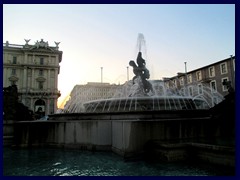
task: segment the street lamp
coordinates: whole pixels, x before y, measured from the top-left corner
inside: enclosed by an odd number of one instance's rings
[[[186,78],[185,83],[185,91],[186,95],[188,95],[187,82],[187,62],[184,62],[185,66],[185,80]]]
[[[127,66],[127,81],[129,81],[129,66]]]
[[[185,74],[187,74],[187,62],[184,62],[185,66]]]
[[[103,83],[103,67],[101,67],[101,83]]]
[[[230,55],[232,67],[231,72],[231,77],[232,75],[231,79],[233,87],[235,87],[235,59],[233,59],[233,55]]]

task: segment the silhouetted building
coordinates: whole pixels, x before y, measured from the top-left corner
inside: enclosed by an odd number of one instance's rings
[[[195,97],[200,96],[205,96],[204,98],[208,101],[211,106],[219,103],[219,97],[222,96],[222,97],[228,94],[228,88],[226,82],[231,85],[234,90],[235,88],[235,56],[230,56],[232,57],[217,62],[185,73],[178,73],[177,76],[172,77],[168,78],[163,78],[166,87],[174,89],[179,90],[182,95],[187,95]]]
[[[99,99],[107,99],[113,97],[116,91],[120,86],[120,85],[113,84],[107,83],[91,82],[86,83],[88,84],[82,85],[75,85],[72,91],[71,90],[70,98],[66,103],[64,107],[64,109],[70,112],[78,112],[82,110],[83,108],[83,104],[86,102]]]

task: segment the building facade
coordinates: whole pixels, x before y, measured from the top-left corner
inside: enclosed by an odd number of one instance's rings
[[[201,97],[208,101],[209,105],[212,106],[219,103],[219,102],[224,96],[228,94],[228,84],[235,90],[235,56],[230,56],[232,57],[217,62],[185,73],[179,73],[175,76],[170,78],[163,78],[166,87],[170,89],[174,89],[179,92],[183,95],[188,95],[194,97]]]
[[[9,42],[3,43],[3,87],[7,87],[13,85],[17,85],[19,97],[19,101],[20,101],[31,110],[34,112],[36,112],[41,109],[45,115],[50,114],[54,114],[57,109],[57,100],[60,96],[60,92],[58,89],[58,75],[60,71],[60,63],[62,59],[62,51],[60,51],[58,46],[60,42],[55,42],[55,46],[50,46],[42,39],[36,42],[32,45],[28,44],[30,40],[24,40],[26,41],[25,45],[21,45],[11,44]]]
[[[80,112],[84,110],[83,104],[86,102],[94,100],[103,99],[108,99],[113,97],[117,90],[121,88],[121,85],[112,84],[108,83],[92,82],[88,82],[87,84],[83,85],[75,85],[72,91],[71,90],[70,98],[66,103],[64,107],[64,110],[68,112]]]

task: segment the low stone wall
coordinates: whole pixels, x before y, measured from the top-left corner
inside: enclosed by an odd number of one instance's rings
[[[156,139],[165,141],[180,140],[184,139],[190,141],[194,139],[204,138],[207,134],[206,130],[203,126],[210,120],[207,118],[201,118],[197,119],[176,119],[168,120],[170,119],[160,120],[128,120],[120,121],[122,120],[112,121],[112,145],[113,151],[127,158],[137,154],[140,154],[144,152],[145,144],[150,140]]]
[[[145,156],[150,160],[167,162],[182,161],[186,161],[202,162],[230,167],[234,168],[235,166],[235,147],[233,146],[229,147],[229,146],[216,145],[212,144],[196,143],[187,142],[189,143],[164,143],[160,141],[156,141],[154,142],[148,142],[149,147],[150,148],[146,149]]]
[[[88,114],[69,114],[50,116],[50,120],[46,121],[24,121],[15,123],[15,145],[20,146],[53,146],[71,148],[94,150],[111,150],[125,157],[127,157],[144,152],[144,146],[149,140],[156,139],[163,140],[188,139],[205,137],[208,133],[205,128],[210,120],[207,111],[190,111],[185,112],[181,111],[163,111],[161,112],[157,111],[155,112],[120,113]]]
[[[16,123],[15,126],[15,145],[23,147],[42,146],[50,146],[66,148],[70,148],[86,150],[111,150],[112,135],[111,134],[111,121],[104,121],[106,120],[98,121],[91,121],[87,120],[85,121],[33,121],[29,122],[25,121]]]
[[[6,146],[11,146],[13,144],[14,130],[14,121],[12,120],[3,120],[3,145]]]
[[[209,144],[195,143],[191,143],[190,146],[190,150],[187,150],[191,152],[192,152],[191,157],[191,158],[206,162],[212,164],[222,165],[230,167],[235,167],[235,157],[236,159],[235,152],[235,146],[230,147],[226,146],[216,145]]]
[[[209,141],[221,137],[221,132],[224,132],[220,124],[209,115],[208,111],[157,111],[140,113],[142,112],[91,114],[67,114],[50,116],[50,120],[46,121],[24,121],[15,123],[14,138],[14,142],[15,146],[24,147],[33,147],[48,146],[62,148],[70,148],[95,151],[112,151],[126,158],[130,158],[145,153],[149,141],[156,140],[166,142],[164,143],[180,142],[190,143],[195,142]],[[185,159],[190,151],[186,151],[186,148],[182,146],[176,146],[176,143],[173,143],[172,149],[168,147],[159,151],[162,155],[157,157],[166,158],[168,161]],[[197,152],[199,159],[207,157],[206,151],[198,151],[198,147],[191,152]],[[217,155],[218,151],[212,151],[209,155],[216,153]]]

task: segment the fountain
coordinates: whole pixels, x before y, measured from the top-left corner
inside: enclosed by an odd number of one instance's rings
[[[78,98],[73,98],[73,103],[68,105],[67,113],[62,113],[49,115],[49,121],[29,121],[16,123],[15,128],[15,142],[16,146],[50,146],[64,148],[71,148],[96,151],[97,150],[112,151],[126,158],[142,154],[146,145],[152,140],[157,140],[163,144],[163,151],[162,155],[168,158],[183,160],[188,152],[189,146],[194,142],[208,141],[220,136],[223,131],[218,130],[223,129],[219,123],[217,118],[213,119],[210,110],[210,103],[201,95],[193,97],[189,95],[184,95],[185,90],[170,89],[165,87],[164,81],[158,80],[150,80],[150,73],[146,66],[146,62],[143,58],[142,47],[145,42],[143,35],[140,34],[138,40],[139,51],[137,56],[136,61],[130,60],[129,64],[133,69],[134,75],[133,79],[125,83],[122,88],[117,90],[112,98],[108,98],[89,101],[83,104],[84,107],[78,107]],[[178,142],[172,145],[171,142]],[[160,156],[159,152],[155,157]],[[205,93],[209,96],[212,94]]]
[[[133,79],[125,84],[121,90],[122,92],[117,92],[113,97],[109,99],[105,99],[89,101],[83,104],[84,106],[85,112],[92,113],[120,112],[135,111],[150,111],[173,110],[185,110],[206,109],[210,108],[209,104],[203,99],[197,97],[193,98],[189,96],[184,96],[176,95],[180,93],[178,92],[175,94],[170,94],[167,90],[162,81],[153,81],[147,80],[151,77],[149,71],[146,67],[146,61],[147,60],[143,59],[141,50],[145,44],[145,40],[143,34],[139,34],[137,43],[139,51],[136,60],[137,64],[132,60],[130,60],[129,65],[133,67],[133,71],[134,75]],[[121,93],[124,91],[126,93]]]

